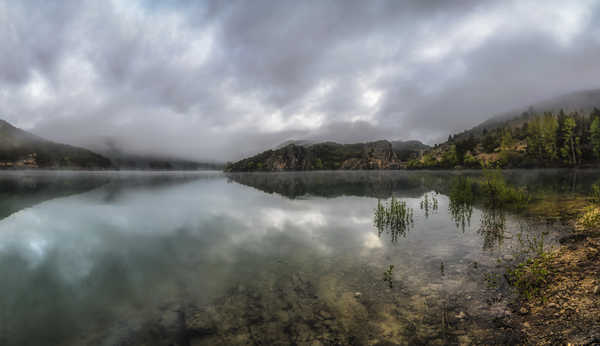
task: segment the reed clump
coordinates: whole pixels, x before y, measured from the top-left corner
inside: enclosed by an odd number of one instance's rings
[[[435,194],[431,194],[427,193],[420,202],[420,210],[424,210],[426,218],[428,218],[430,214],[430,213],[435,212],[438,210],[438,200]]]
[[[397,241],[400,235],[405,236],[407,232],[414,223],[413,213],[413,209],[407,206],[406,202],[398,200],[393,196],[388,203],[384,204],[379,199],[374,215],[374,223],[378,231],[379,236],[384,232],[390,233],[393,242]]]

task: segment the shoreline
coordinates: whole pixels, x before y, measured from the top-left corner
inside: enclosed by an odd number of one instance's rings
[[[559,247],[548,251],[544,266],[549,272],[544,284],[540,285],[538,294],[528,298],[519,296],[508,303],[513,308],[514,314],[506,323],[522,333],[524,344],[548,345],[561,344],[596,345],[600,344],[600,228],[578,229],[576,222],[586,209],[594,205],[582,196],[573,198],[559,198],[550,202],[551,207],[540,210],[540,206],[535,204],[528,208],[526,217],[533,217],[549,223],[559,222],[565,224],[567,231],[559,240]],[[530,262],[524,265],[530,266]]]

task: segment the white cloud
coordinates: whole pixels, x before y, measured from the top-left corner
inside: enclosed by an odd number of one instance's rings
[[[346,140],[418,137],[428,139],[447,136],[447,132],[472,126],[496,112],[526,105],[532,98],[596,86],[600,76],[595,66],[600,47],[597,2],[528,1],[450,2],[432,5],[428,2],[401,3],[339,2],[324,3],[268,2],[155,4],[144,1],[67,1],[56,3],[13,2],[0,0],[0,44],[7,50],[0,59],[0,115],[7,120],[52,139],[80,145],[97,134],[118,136],[127,147],[166,153],[177,153],[190,158],[236,159],[242,153],[265,149],[292,136],[309,137],[359,124],[369,124],[374,130],[363,136],[346,135]]]

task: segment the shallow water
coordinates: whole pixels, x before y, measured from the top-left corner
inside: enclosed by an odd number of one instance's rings
[[[0,172],[0,345],[240,344],[424,344],[438,344],[508,340],[514,336],[496,321],[510,313],[503,298],[511,294],[501,279],[503,260],[510,261],[518,247],[517,232],[537,236],[549,231],[548,245],[558,226],[539,225],[507,213],[491,211],[475,207],[464,222],[449,212],[448,186],[457,174],[476,175],[480,172],[331,172],[227,175],[217,172],[183,173],[112,173]],[[508,171],[508,179],[533,189],[555,189],[564,192],[584,192],[598,172],[532,171]],[[414,211],[412,226],[396,236],[374,227],[374,212],[378,199],[385,201],[393,195]],[[437,200],[437,209],[421,210],[424,195]],[[382,280],[389,265],[393,265],[391,282]]]

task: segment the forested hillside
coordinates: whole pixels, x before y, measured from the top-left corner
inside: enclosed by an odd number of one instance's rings
[[[38,168],[51,169],[104,169],[113,168],[109,159],[104,157],[89,150],[73,146],[52,142],[22,130],[13,126],[6,121],[0,120],[0,169],[34,169]]]
[[[225,168],[226,171],[235,172],[262,171],[290,171],[313,170],[339,170],[374,169],[398,169],[403,164],[393,148],[390,141],[381,141],[366,143],[342,144],[328,142],[305,146],[290,144],[282,148],[274,150],[268,150],[252,157],[228,164]]]
[[[490,128],[477,128],[449,138],[447,142],[436,146],[424,154],[421,158],[409,161],[408,168],[452,168],[459,167],[472,168],[495,167],[507,168],[560,167],[574,167],[595,165],[600,162],[600,109],[594,108],[588,113],[574,111],[567,113],[562,110],[555,112],[546,112],[539,114],[532,111],[524,112],[521,116]]]

